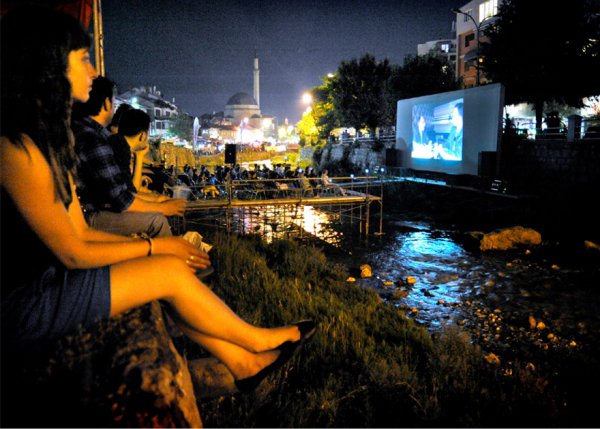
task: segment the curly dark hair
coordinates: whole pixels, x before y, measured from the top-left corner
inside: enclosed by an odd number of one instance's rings
[[[71,198],[68,173],[75,173],[75,160],[74,141],[70,126],[70,120],[72,101],[70,83],[67,78],[68,56],[71,51],[90,47],[91,39],[77,19],[62,12],[38,6],[24,6],[9,10],[0,22],[1,111],[0,116],[0,134],[16,144],[23,146],[23,139],[25,135],[29,137],[44,155],[52,170],[57,197],[64,202],[69,202]]]

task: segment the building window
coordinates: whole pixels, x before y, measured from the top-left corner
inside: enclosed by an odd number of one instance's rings
[[[484,19],[496,15],[498,11],[498,0],[489,0],[484,2],[479,5],[479,20],[480,24]]]
[[[441,51],[447,53],[450,51],[450,45],[446,43],[445,43],[441,45]]]
[[[469,47],[471,41],[475,40],[475,35],[476,34],[472,33],[465,36],[464,48],[465,47]]]
[[[470,18],[466,15],[470,15],[472,16],[473,11],[474,10],[470,9],[466,11],[464,11],[463,18],[463,22],[469,22]]]
[[[156,108],[154,109],[155,111],[155,116],[160,116],[161,112],[160,113],[160,109]]]

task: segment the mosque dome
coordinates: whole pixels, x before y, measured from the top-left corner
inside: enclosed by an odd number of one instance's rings
[[[261,111],[254,97],[244,92],[238,92],[229,99],[225,108],[224,114],[225,118],[230,118],[233,122],[238,123],[245,118],[252,118],[254,122],[250,125],[256,126],[258,124],[257,120],[261,119]]]
[[[257,106],[257,103],[255,99],[250,95],[246,93],[242,92],[238,92],[231,97],[230,98],[227,103],[228,106],[241,105],[246,105]]]

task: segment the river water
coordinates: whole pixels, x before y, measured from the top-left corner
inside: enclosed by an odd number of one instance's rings
[[[382,235],[366,237],[357,234],[358,224],[339,223],[339,215],[312,207],[302,207],[298,213],[283,213],[280,209],[254,208],[240,216],[245,232],[261,233],[268,240],[276,237],[297,236],[299,230],[317,239],[313,242],[323,249],[332,261],[344,264],[351,272],[348,287],[366,287],[375,290],[383,300],[395,306],[424,327],[433,335],[438,335],[446,325],[458,325],[487,353],[493,353],[508,372],[514,360],[550,368],[555,357],[552,353],[597,356],[600,351],[600,251],[568,248],[556,242],[545,241],[539,246],[504,251],[482,252],[464,228],[442,225],[422,214],[417,216],[392,210],[384,214]],[[362,278],[360,274],[360,266],[369,265],[372,276]]]
[[[544,243],[536,248],[487,253],[481,251],[461,232],[436,228],[432,223],[407,219],[387,222],[384,237],[354,247],[348,253],[355,268],[368,263],[373,271],[370,278],[357,278],[357,284],[375,289],[383,299],[403,310],[435,335],[447,324],[457,324],[472,335],[473,341],[502,358],[509,359],[535,359],[538,354],[549,350],[584,351],[591,354],[598,351],[600,328],[600,269],[596,255],[582,255],[565,254],[559,246],[552,243]]]

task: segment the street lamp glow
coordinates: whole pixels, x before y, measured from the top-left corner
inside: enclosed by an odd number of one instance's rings
[[[311,94],[307,92],[303,94],[302,99],[303,103],[306,104],[310,104],[313,102],[313,98]]]

